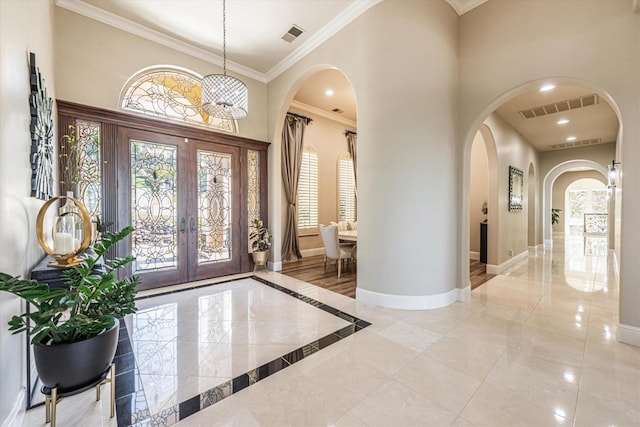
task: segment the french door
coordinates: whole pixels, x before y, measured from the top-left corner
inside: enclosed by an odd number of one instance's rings
[[[144,289],[239,272],[241,267],[240,196],[240,149],[235,147],[129,128],[120,128],[118,138],[118,223],[133,224],[135,230],[125,252],[137,257],[130,272],[141,277]]]

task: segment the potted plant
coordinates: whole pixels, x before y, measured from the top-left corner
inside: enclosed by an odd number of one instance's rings
[[[104,263],[100,270],[97,266],[98,262],[108,249],[135,230],[130,225],[118,232],[107,232],[93,247],[93,251],[87,251],[87,257],[79,264],[66,270],[63,275],[66,288],[51,288],[46,284],[0,273],[0,291],[7,291],[24,299],[35,308],[30,312],[14,316],[9,322],[9,330],[15,334],[26,331],[32,338],[36,368],[44,386],[51,388],[57,387],[59,391],[74,390],[97,381],[113,361],[118,341],[119,324],[118,317],[136,312],[135,299],[136,288],[142,281],[135,276],[117,279],[116,272],[136,259],[131,256],[113,259]]]
[[[563,209],[556,208],[552,208],[551,211],[551,219],[552,225],[556,225],[560,223],[559,222],[560,213],[562,210]]]
[[[255,266],[264,266],[267,262],[271,245],[271,235],[266,227],[264,227],[263,222],[256,218],[251,225],[252,231],[249,236],[252,247],[252,255]]]

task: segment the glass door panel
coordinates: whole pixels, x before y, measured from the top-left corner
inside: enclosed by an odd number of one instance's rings
[[[231,190],[232,178],[231,163],[232,159],[230,154],[211,152],[197,149],[198,209],[198,263],[202,264],[230,260],[232,256],[232,194]]]
[[[131,214],[132,224],[135,228],[132,238],[132,255],[136,257],[133,273],[174,269],[178,268],[178,222],[177,203],[178,195],[177,154],[178,148],[175,146],[132,140],[131,145]]]
[[[193,204],[188,210],[195,213],[195,219],[190,219],[191,235],[196,240],[188,245],[193,250],[189,258],[194,260],[189,280],[194,280],[228,274],[240,271],[239,216],[238,210],[240,189],[239,182],[239,156],[237,148],[199,142],[194,145],[195,168],[192,174],[196,191]]]
[[[240,227],[242,214],[237,211],[240,204],[240,169],[239,148],[191,140],[139,130],[127,129],[119,137],[128,144],[119,148],[118,161],[125,166],[118,173],[120,199],[126,202],[119,214],[120,224],[132,224],[135,230],[127,247],[123,247],[124,253],[130,253],[137,258],[130,272],[141,277],[143,283],[140,290],[241,272],[240,241],[246,232],[246,227]]]
[[[185,212],[188,187],[187,171],[188,163],[188,151],[184,144],[184,139],[156,133],[131,129],[121,129],[119,136],[118,153],[118,213],[119,223],[125,225],[131,224],[135,229],[130,239],[121,248],[123,254],[130,254],[136,257],[136,261],[132,264],[130,273],[138,275],[142,280],[141,290],[188,281],[188,241],[187,224]]]

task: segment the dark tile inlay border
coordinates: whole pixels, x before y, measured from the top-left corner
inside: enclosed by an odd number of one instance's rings
[[[251,279],[286,294],[346,321],[351,324],[260,366],[180,403],[166,408],[156,414],[150,414],[140,377],[135,366],[135,359],[125,322],[120,318],[120,337],[114,361],[116,365],[116,403],[117,423],[119,427],[133,426],[169,426],[248,387],[265,378],[355,333],[372,324],[314,299],[257,276],[250,276],[240,278],[151,295],[137,298],[139,300],[145,299],[243,280]]]

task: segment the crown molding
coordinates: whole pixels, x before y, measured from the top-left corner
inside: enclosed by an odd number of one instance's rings
[[[196,46],[144,26],[122,17],[89,4],[81,0],[54,0],[57,6],[121,30],[200,59],[223,68],[223,58]],[[385,0],[355,0],[352,4],[316,33],[298,48],[265,74],[227,59],[227,69],[240,75],[253,79],[262,83],[268,83],[285,71],[367,10]]]
[[[341,117],[336,113],[331,113],[313,106],[303,103],[298,101],[292,100],[289,106],[290,107],[296,108],[315,115],[320,116],[327,119],[353,128],[357,128],[357,124],[355,121]]]
[[[385,0],[355,0],[353,3],[331,21],[324,27],[314,34],[303,44],[279,63],[266,73],[267,82],[270,82],[288,69],[300,60],[366,11]]]
[[[159,32],[79,0],[55,0],[56,6],[60,7],[121,30],[157,43],[205,61],[222,68],[223,66],[223,58],[205,50]],[[267,83],[265,74],[261,73],[237,63],[227,60],[227,70],[228,70],[263,83]]]
[[[460,16],[484,3],[489,0],[445,0],[456,12]]]

